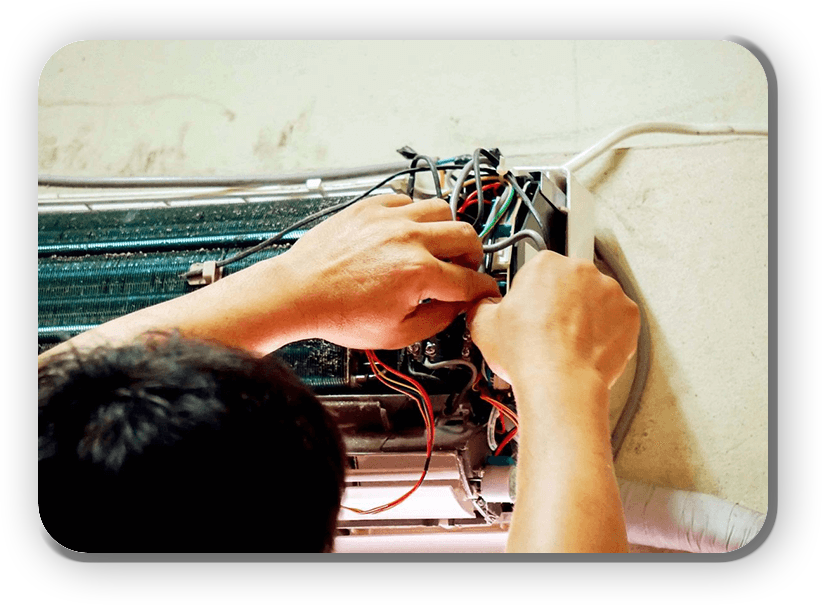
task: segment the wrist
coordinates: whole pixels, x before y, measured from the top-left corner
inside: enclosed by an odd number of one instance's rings
[[[185,316],[180,327],[184,333],[238,347],[263,355],[294,341],[312,337],[314,331],[310,314],[306,313],[301,301],[307,288],[303,284],[286,253],[259,262],[184,297],[179,301],[187,303],[178,310]]]
[[[258,271],[257,275],[249,275],[255,283],[255,289],[260,301],[253,309],[266,317],[273,333],[278,334],[278,348],[291,342],[319,337],[319,327],[322,323],[321,306],[316,304],[317,283],[312,283],[305,266],[301,266],[297,258],[288,251],[252,266]]]
[[[607,451],[610,456],[609,411],[609,390],[599,372],[590,367],[569,365],[562,366],[531,364],[526,371],[515,374],[512,378],[512,386],[522,427],[522,438],[531,435],[538,435],[537,442],[555,447],[561,444],[567,444],[588,449]]]

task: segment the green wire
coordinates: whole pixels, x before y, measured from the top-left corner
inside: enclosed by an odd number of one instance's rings
[[[490,232],[499,220],[506,212],[514,196],[514,192],[513,188],[512,188],[507,199],[498,213],[486,225],[479,237],[482,239]]]

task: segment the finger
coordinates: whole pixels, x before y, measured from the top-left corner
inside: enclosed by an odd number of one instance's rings
[[[469,302],[483,297],[500,296],[500,292],[496,282],[491,276],[451,263],[437,261],[436,268],[426,280],[424,292],[420,299],[430,298],[437,301],[456,302]]]
[[[434,300],[429,303],[419,306],[405,318],[402,329],[409,343],[419,341],[432,336],[448,327],[460,313],[465,310],[466,304],[462,302],[447,302]]]
[[[431,254],[440,259],[447,259],[464,258],[467,265],[477,267],[484,257],[481,241],[471,225],[467,223],[449,220],[429,223],[420,226],[423,243]]]
[[[403,208],[403,212],[411,219],[418,222],[453,221],[452,217],[450,207],[444,200],[435,198],[416,201]]]
[[[408,195],[400,194],[382,194],[380,195],[372,196],[365,199],[364,201],[368,203],[377,204],[386,207],[398,207],[412,204],[412,200]]]
[[[470,255],[462,255],[454,257],[449,260],[453,263],[460,266],[468,268],[472,270],[477,270],[482,261],[482,257],[478,257],[475,253]]]

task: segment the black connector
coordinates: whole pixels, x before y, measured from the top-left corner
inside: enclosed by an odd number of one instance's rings
[[[409,160],[413,159],[418,155],[416,151],[406,145],[401,148],[396,150],[400,155]]]

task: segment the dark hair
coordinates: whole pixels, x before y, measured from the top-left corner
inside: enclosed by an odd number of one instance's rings
[[[319,552],[332,550],[344,482],[345,451],[337,427],[319,401],[282,362],[271,357],[257,358],[245,352],[170,335],[152,335],[126,346],[63,354],[47,361],[39,371],[39,502],[41,519],[52,537],[64,546],[79,552]]]

